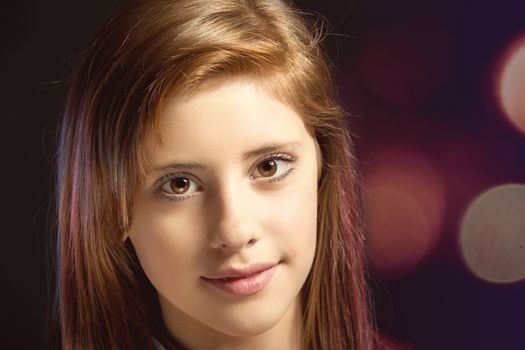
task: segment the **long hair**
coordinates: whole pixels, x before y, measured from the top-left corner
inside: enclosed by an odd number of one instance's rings
[[[355,161],[343,110],[337,103],[330,71],[320,48],[321,33],[294,7],[278,0],[154,0],[126,2],[104,25],[95,39],[85,52],[71,82],[58,143],[57,200],[58,206],[56,326],[55,334],[63,349],[153,349],[152,337],[174,345],[174,341],[163,327],[153,289],[145,277],[131,245],[121,240],[131,223],[136,192],[140,188],[145,168],[142,147],[145,137],[155,130],[167,94],[192,92],[207,82],[238,77],[251,77],[270,93],[296,109],[320,146],[323,164],[318,191],[318,241],[313,266],[302,291],[305,349],[366,350],[373,348],[374,334],[369,315],[366,289],[359,193]]]

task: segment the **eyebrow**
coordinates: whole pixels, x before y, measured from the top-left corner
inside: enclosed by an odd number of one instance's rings
[[[280,151],[293,151],[299,146],[299,142],[289,142],[287,143],[272,143],[266,144],[254,150],[248,151],[243,154],[243,160],[247,160],[259,156]]]
[[[245,152],[242,156],[243,160],[247,160],[263,155],[276,152],[291,151],[295,150],[299,146],[300,142],[289,142],[285,143],[271,143],[265,144],[253,150]],[[150,170],[148,173],[157,172],[162,171],[168,169],[189,170],[202,169],[206,167],[203,164],[195,162],[172,162],[157,167]]]
[[[170,163],[162,165],[158,167],[152,169],[148,172],[156,172],[161,171],[167,169],[172,169],[189,170],[200,169],[204,168],[204,165],[194,162],[185,162],[181,163],[173,162],[175,163]]]

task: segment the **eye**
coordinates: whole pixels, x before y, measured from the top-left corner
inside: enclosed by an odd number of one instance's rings
[[[267,156],[256,164],[252,178],[260,178],[269,181],[277,181],[281,180],[289,174],[293,170],[292,165],[296,158],[290,155],[286,154],[276,154]]]
[[[183,175],[169,175],[162,180],[161,181],[161,185],[159,188],[159,192],[170,199],[179,200],[185,199],[203,190],[203,187],[196,181],[189,176]]]

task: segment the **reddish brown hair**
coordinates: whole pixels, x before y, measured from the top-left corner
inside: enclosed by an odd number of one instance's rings
[[[188,92],[197,89],[205,82],[239,76],[254,78],[272,94],[293,106],[302,116],[319,144],[323,160],[322,174],[319,182],[318,243],[314,264],[303,290],[305,349],[358,350],[372,349],[374,339],[368,309],[359,203],[359,190],[350,138],[346,130],[345,114],[336,101],[331,76],[319,46],[320,35],[297,10],[278,0],[154,0],[128,2],[108,20],[84,55],[71,83],[58,146],[58,316],[61,345],[64,349],[151,349],[153,336],[173,343],[163,328],[152,287],[144,276],[130,244],[121,242],[122,234],[128,230],[132,218],[135,193],[140,188],[144,170],[141,146],[148,133],[154,130],[167,93]]]

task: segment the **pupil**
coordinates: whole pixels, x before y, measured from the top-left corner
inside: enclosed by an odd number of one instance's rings
[[[270,172],[273,168],[275,166],[275,162],[272,160],[268,161],[263,164],[263,170],[267,172]]]
[[[187,179],[183,178],[179,178],[177,179],[176,180],[176,186],[180,188],[181,188],[185,187],[188,181]]]

